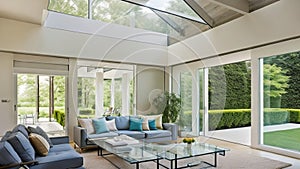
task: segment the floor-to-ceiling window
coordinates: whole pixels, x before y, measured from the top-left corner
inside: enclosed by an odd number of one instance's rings
[[[133,93],[134,89],[133,76],[133,65],[124,65],[108,63],[100,62],[89,61],[79,60],[78,63],[78,70],[77,68],[78,76],[77,80],[78,92],[78,116],[82,118],[91,117],[108,116],[112,115],[116,116],[121,115],[126,115],[133,114]]]
[[[251,75],[250,62],[245,61],[243,62],[233,63],[220,66],[210,67],[208,72],[208,128],[209,132],[208,135],[213,137],[244,144],[250,145],[250,136],[251,114],[250,105],[251,107],[251,90],[250,79]]]
[[[16,74],[17,86],[17,102],[18,124],[22,124],[32,126],[39,126],[45,130],[49,135],[64,135],[65,133],[64,126],[65,128],[65,119],[66,87],[66,77],[64,76],[43,75],[31,74],[20,74]]]
[[[93,117],[95,114],[95,90],[95,78],[89,77],[78,77],[78,99],[79,115],[82,117]]]
[[[181,103],[182,111],[180,115],[179,116],[178,123],[183,133],[181,134],[184,135],[192,131],[192,91],[192,77],[193,79],[191,72],[187,72],[181,72],[180,75],[180,89]]]
[[[261,88],[261,102],[262,106],[261,110],[262,124],[262,144],[283,149],[286,149],[294,151],[300,151],[300,102],[299,103],[300,95],[300,52],[294,52],[285,54],[267,57],[260,59]]]

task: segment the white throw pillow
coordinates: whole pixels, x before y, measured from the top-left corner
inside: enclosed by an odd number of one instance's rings
[[[113,120],[106,121],[107,128],[111,131],[117,131],[116,124],[115,123],[115,119],[111,119]]]
[[[160,115],[141,115],[140,117],[144,119],[145,122],[146,120],[148,125],[148,120],[152,120],[155,119],[156,127],[158,129],[163,129],[162,122],[162,114],[158,114]]]
[[[143,120],[142,125],[142,129],[145,130],[150,130],[148,122],[148,119],[143,116],[141,117]]]
[[[87,134],[91,134],[95,133],[95,131],[92,121],[92,119],[78,119],[78,121],[81,127],[85,128],[86,130],[87,128]]]

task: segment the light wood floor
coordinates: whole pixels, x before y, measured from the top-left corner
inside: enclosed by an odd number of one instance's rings
[[[299,159],[297,159],[280,155],[268,152],[255,149],[251,148],[247,146],[233,143],[225,141],[223,141],[211,138],[204,137],[200,137],[197,139],[201,139],[197,141],[203,142],[207,142],[212,144],[217,145],[221,147],[228,148],[232,150],[236,150],[245,151],[245,153],[250,154],[257,155],[255,156],[265,157],[271,159],[280,161],[292,164],[292,166],[285,168],[288,169],[300,169],[300,156],[299,154]]]

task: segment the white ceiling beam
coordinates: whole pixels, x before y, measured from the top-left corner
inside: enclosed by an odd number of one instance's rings
[[[214,27],[214,21],[201,6],[196,2],[194,1],[196,0],[184,0],[201,18],[211,27]]]
[[[220,5],[237,12],[242,14],[244,15],[248,13],[249,13],[249,4],[248,0],[209,0],[209,1],[214,3]]]

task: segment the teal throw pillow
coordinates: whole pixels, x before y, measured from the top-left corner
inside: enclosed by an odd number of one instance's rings
[[[106,120],[103,118],[99,118],[101,119],[94,119],[92,120],[93,124],[96,134],[99,134],[104,133],[109,131],[109,130],[106,125]]]
[[[156,126],[156,122],[154,118],[153,120],[148,120],[148,125],[150,130],[157,130]]]
[[[134,118],[130,118],[130,123],[129,130],[136,131],[143,131],[142,127],[143,119]]]

